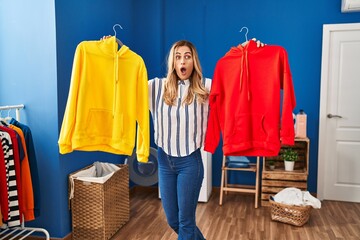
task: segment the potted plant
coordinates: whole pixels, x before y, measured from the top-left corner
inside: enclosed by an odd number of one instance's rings
[[[269,160],[268,163],[269,168],[270,170],[274,170],[275,168],[275,162],[273,160]]]
[[[291,148],[286,148],[281,154],[283,161],[284,159],[285,170],[288,171],[293,171],[295,162],[296,161],[298,160],[298,152]]]

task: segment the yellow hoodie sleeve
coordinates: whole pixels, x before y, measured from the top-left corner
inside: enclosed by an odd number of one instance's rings
[[[150,147],[150,128],[149,109],[148,86],[148,82],[147,70],[143,61],[139,69],[138,75],[137,98],[137,104],[136,119],[138,124],[137,135],[137,147],[136,151],[137,155],[137,160],[140,162],[148,162],[149,153]]]
[[[81,76],[81,65],[82,53],[81,42],[77,47],[75,53],[73,64],[71,77],[71,81],[68,98],[66,107],[61,128],[58,142],[59,146],[59,153],[64,154],[69,153],[73,151],[72,145],[72,141],[73,131],[75,124],[76,111],[77,105],[77,99],[78,95]]]

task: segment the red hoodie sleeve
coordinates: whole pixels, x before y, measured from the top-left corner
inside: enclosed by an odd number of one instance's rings
[[[218,67],[215,68],[214,76],[212,82],[209,99],[209,104],[210,110],[207,128],[205,139],[204,150],[209,152],[214,153],[219,143],[220,137],[221,128],[220,127],[219,112],[220,96],[220,88],[219,84],[220,80],[220,76]]]
[[[285,48],[282,54],[283,71],[283,75],[281,81],[281,87],[283,91],[283,98],[281,118],[281,126],[280,135],[281,143],[287,145],[294,145],[294,140],[295,136],[294,127],[293,115],[292,114],[296,104],[295,95],[292,79],[287,53],[286,53]]]

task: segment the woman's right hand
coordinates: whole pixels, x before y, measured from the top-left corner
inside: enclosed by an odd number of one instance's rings
[[[256,42],[258,48],[259,47],[265,47],[263,46],[268,45],[261,42],[262,41],[255,39],[257,38],[252,38],[252,40]]]

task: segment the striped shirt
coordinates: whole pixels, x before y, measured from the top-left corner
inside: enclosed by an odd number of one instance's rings
[[[171,156],[181,157],[190,155],[194,151],[203,146],[208,121],[209,105],[208,100],[203,104],[199,103],[196,97],[190,105],[182,104],[183,101],[186,97],[188,89],[190,84],[189,80],[183,80],[183,84],[179,84],[177,103],[173,106],[169,106],[164,102],[163,97],[165,82],[166,78],[155,78],[148,81],[149,99],[149,105],[154,125],[154,134],[155,144],[163,149],[165,153]],[[203,80],[203,84],[208,91],[210,91],[211,85],[211,79],[205,78]]]
[[[0,146],[3,150],[5,162],[5,167],[7,184],[8,204],[8,210],[7,223],[6,221],[8,227],[18,227],[21,225],[20,212],[19,194],[19,190],[18,179],[20,179],[15,164],[14,147],[12,139],[10,134],[4,131],[0,131]],[[17,163],[20,164],[20,162]]]

